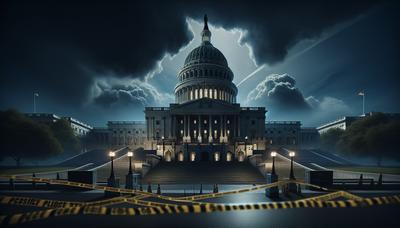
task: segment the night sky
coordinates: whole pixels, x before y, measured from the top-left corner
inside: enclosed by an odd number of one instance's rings
[[[37,111],[54,113],[63,116],[71,116],[95,126],[104,126],[108,120],[144,120],[144,106],[166,106],[174,100],[173,89],[177,81],[176,76],[189,52],[200,44],[203,14],[207,13],[212,34],[211,42],[225,55],[235,76],[234,81],[239,90],[238,101],[243,106],[264,106],[268,109],[267,120],[302,120],[304,126],[314,126],[347,115],[360,115],[362,111],[362,98],[356,94],[363,90],[366,95],[366,111],[400,112],[399,72],[400,46],[400,4],[395,1],[207,1],[98,1],[31,1],[7,0],[1,2],[0,11],[0,110],[15,108],[23,112],[33,112],[33,93],[38,92]]]

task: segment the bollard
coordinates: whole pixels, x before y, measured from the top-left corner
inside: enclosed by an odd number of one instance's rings
[[[201,183],[200,186],[200,194],[203,194],[202,185]]]
[[[15,190],[14,179],[12,178],[9,179],[10,190]]]
[[[279,196],[279,189],[276,185],[275,187],[267,188],[265,190],[266,197],[273,198],[278,198]],[[275,173],[268,173],[266,176],[267,183],[274,183],[278,181],[278,175]]]
[[[216,185],[216,193],[218,193],[219,192],[218,185],[217,183]]]
[[[158,184],[157,189],[157,194],[161,195],[161,191],[160,184]]]
[[[361,186],[363,183],[363,174],[360,174],[359,183],[357,183]]]
[[[378,185],[381,186],[382,186],[383,181],[382,174],[381,172],[378,179]]]
[[[35,189],[36,188],[36,184],[34,180],[32,182],[32,188]],[[36,176],[34,172],[32,175],[32,178],[35,178]]]
[[[299,183],[298,185],[297,194],[300,195],[301,195],[302,191],[301,189],[301,185]]]
[[[58,172],[57,171],[56,178],[58,180],[60,180],[60,176]]]
[[[152,193],[152,190],[151,185],[152,184],[148,183],[147,192]]]
[[[139,190],[139,191],[143,191],[142,183],[141,185],[140,183]]]

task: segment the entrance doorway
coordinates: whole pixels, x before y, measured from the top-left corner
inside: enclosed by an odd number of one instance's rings
[[[209,153],[204,151],[202,152],[201,153],[201,161],[209,161]]]

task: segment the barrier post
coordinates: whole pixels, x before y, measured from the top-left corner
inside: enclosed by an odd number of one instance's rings
[[[10,190],[15,190],[14,179],[12,178],[9,179]]]
[[[147,190],[147,192],[152,193],[151,183],[148,183]]]
[[[200,186],[200,194],[203,194],[202,185],[201,183]]]
[[[359,186],[361,186],[363,185],[363,174],[360,174],[359,183],[358,182]]]
[[[382,179],[382,173],[380,173],[378,180],[378,185],[381,186],[382,186],[383,180],[382,182],[383,177]]]
[[[157,189],[157,194],[161,195],[161,191],[160,184],[158,184]]]
[[[35,189],[36,187],[36,185],[35,180],[32,180],[32,188]],[[35,178],[36,176],[34,172],[32,175],[32,178]]]

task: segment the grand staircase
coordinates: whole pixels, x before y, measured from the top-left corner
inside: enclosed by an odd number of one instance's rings
[[[266,182],[261,173],[248,162],[160,162],[157,166],[150,170],[148,174],[143,179],[142,183],[161,184],[262,184]]]

